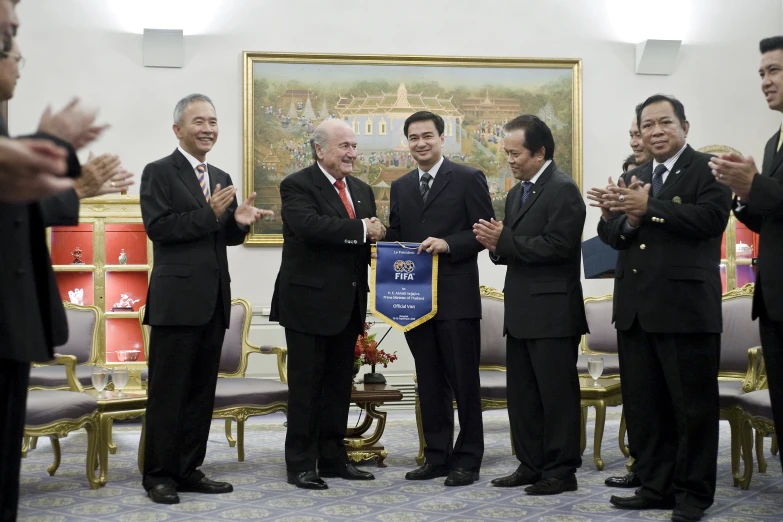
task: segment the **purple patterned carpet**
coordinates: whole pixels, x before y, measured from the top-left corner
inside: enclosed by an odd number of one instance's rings
[[[140,430],[138,425],[115,425],[114,440],[118,447],[117,455],[110,455],[108,485],[98,490],[90,490],[85,475],[86,434],[78,432],[61,441],[63,459],[56,476],[48,476],[46,469],[53,458],[48,440],[43,439],[23,462],[20,521],[37,522],[95,521],[120,522],[260,520],[315,522],[320,521],[442,522],[505,521],[582,522],[634,520],[670,520],[670,511],[627,512],[614,509],[607,500],[619,491],[603,486],[605,477],[624,473],[625,460],[617,447],[619,411],[608,413],[602,453],[606,467],[601,473],[594,468],[590,442],[584,456],[584,464],[577,474],[579,489],[575,492],[552,497],[531,497],[520,488],[500,489],[490,486],[489,480],[515,470],[517,461],[511,455],[506,411],[485,412],[486,453],[480,481],[470,487],[446,488],[442,479],[425,482],[404,481],[404,473],[413,467],[418,443],[413,412],[392,412],[383,440],[389,453],[386,469],[371,468],[377,480],[359,483],[329,478],[330,489],[319,492],[299,490],[286,483],[282,451],[285,434],[282,415],[274,415],[248,422],[245,438],[246,462],[237,463],[235,449],[227,446],[222,422],[214,421],[204,470],[210,478],[232,482],[235,492],[225,495],[181,494],[182,504],[169,506],[154,505],[144,494],[136,465],[136,451]],[[717,499],[704,520],[730,522],[783,521],[783,482],[779,458],[770,456],[766,440],[768,469],[765,474],[754,473],[750,491],[732,487],[728,424],[722,421]],[[592,440],[592,416],[588,424],[588,441]]]

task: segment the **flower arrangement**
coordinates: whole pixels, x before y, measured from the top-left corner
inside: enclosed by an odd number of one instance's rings
[[[378,347],[383,338],[379,341],[376,341],[376,333],[369,334],[370,323],[364,323],[364,333],[358,336],[355,346],[354,355],[354,367],[355,373],[358,373],[359,368],[363,365],[367,364],[371,366],[372,373],[375,374],[375,369],[376,365],[381,365],[385,368],[397,359],[396,351],[392,353],[388,353]]]

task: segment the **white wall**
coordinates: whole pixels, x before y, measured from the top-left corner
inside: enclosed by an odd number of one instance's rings
[[[760,159],[765,140],[776,130],[781,118],[767,109],[757,79],[759,38],[781,33],[783,14],[779,0],[662,0],[654,4],[635,0],[499,0],[489,3],[461,0],[433,0],[407,3],[334,0],[277,2],[265,0],[158,1],[132,0],[23,0],[18,10],[23,22],[18,41],[27,64],[10,107],[10,127],[13,134],[33,130],[45,103],[63,104],[74,93],[101,108],[101,117],[113,127],[93,149],[97,152],[118,152],[129,169],[139,174],[146,163],[170,153],[176,144],[170,128],[172,107],[182,95],[197,91],[211,95],[217,106],[222,134],[209,160],[232,174],[236,185],[242,184],[242,51],[264,51],[579,58],[583,59],[584,187],[604,184],[607,176],[619,174],[621,161],[629,152],[627,133],[634,105],[655,92],[672,93],[684,102],[691,127],[689,142],[696,147],[723,143]],[[229,250],[234,294],[248,299],[256,306],[269,305],[281,249],[236,247]],[[186,66],[181,69],[152,69],[142,67],[141,34],[141,27],[183,28],[201,33],[186,36]],[[671,76],[641,76],[634,73],[634,43],[649,37],[682,38],[683,44],[676,70]],[[502,288],[505,269],[494,267],[483,254],[480,263],[482,284]],[[611,281],[584,281],[586,296],[611,292]],[[584,237],[594,237],[599,212],[589,210]],[[673,11],[677,15],[668,21],[664,16]],[[180,10],[172,17],[171,5]]]

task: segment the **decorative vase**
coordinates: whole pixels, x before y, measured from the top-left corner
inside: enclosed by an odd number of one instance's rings
[[[383,374],[379,373],[371,372],[373,373],[366,373],[364,376],[364,384],[385,384],[386,380]]]
[[[119,256],[119,264],[121,265],[125,265],[127,262],[127,258],[124,249],[121,249],[121,252]]]

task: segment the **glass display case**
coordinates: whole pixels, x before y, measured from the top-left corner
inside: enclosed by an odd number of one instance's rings
[[[97,306],[102,311],[99,332],[99,364],[110,366],[117,364],[127,365],[131,369],[128,387],[141,387],[140,376],[146,365],[138,313],[139,308],[146,303],[147,290],[152,264],[152,245],[146,235],[142,221],[138,197],[113,195],[83,200],[80,209],[80,224],[76,226],[50,228],[49,241],[56,279],[62,299],[74,303]]]

